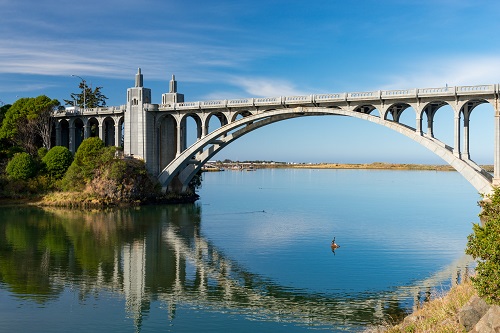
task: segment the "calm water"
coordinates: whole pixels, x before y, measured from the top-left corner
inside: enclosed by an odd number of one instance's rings
[[[471,222],[477,222],[479,196],[473,188],[456,172],[337,170],[271,170],[250,172],[228,171],[217,173],[205,173],[200,201],[193,205],[159,206],[101,212],[27,208],[0,208],[0,332],[212,332],[299,332],[303,331],[358,332],[370,325],[401,317],[431,293],[445,291],[473,264],[463,255],[467,236],[471,231]],[[333,236],[341,247],[333,253],[329,246]]]

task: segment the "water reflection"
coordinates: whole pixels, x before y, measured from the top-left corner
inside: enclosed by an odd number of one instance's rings
[[[200,235],[201,214],[199,205],[180,205],[91,212],[58,209],[12,208],[0,210],[0,251],[0,288],[5,288],[20,298],[29,299],[41,304],[61,296],[65,287],[79,290],[80,301],[107,290],[125,298],[126,310],[138,330],[148,313],[152,302],[158,300],[164,302],[169,319],[175,322],[177,306],[185,305],[206,311],[239,313],[250,319],[299,323],[310,326],[340,326],[352,323],[363,324],[380,322],[392,318],[400,318],[406,313],[400,302],[402,295],[413,296],[419,303],[420,291],[417,287],[404,287],[385,292],[328,295],[311,293],[304,290],[288,288],[246,270],[216,248],[211,242]],[[467,267],[469,258],[465,258],[463,263],[453,263],[450,269],[419,283],[432,289],[441,280],[447,280],[455,267]]]

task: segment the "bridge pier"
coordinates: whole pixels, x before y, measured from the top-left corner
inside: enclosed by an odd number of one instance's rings
[[[460,158],[461,157],[460,146],[460,119],[461,121],[460,113],[455,111],[454,124],[454,144],[453,153],[456,157]]]
[[[494,128],[494,172],[493,185],[496,186],[500,186],[500,111],[498,108],[495,110],[495,114],[494,121],[495,121]]]

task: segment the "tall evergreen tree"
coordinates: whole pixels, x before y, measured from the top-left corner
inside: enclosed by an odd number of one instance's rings
[[[87,85],[85,81],[81,81],[79,85],[80,93],[71,93],[71,99],[65,100],[63,101],[69,106],[77,106],[81,108],[92,108],[106,106],[106,100],[108,99],[101,91],[103,87],[96,87],[93,89]]]

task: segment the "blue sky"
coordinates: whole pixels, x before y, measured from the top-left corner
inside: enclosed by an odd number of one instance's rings
[[[37,96],[43,94],[61,101],[77,90],[79,80],[71,75],[81,76],[94,86],[102,86],[109,105],[125,104],[126,88],[133,86],[136,69],[141,66],[145,86],[152,89],[153,103],[159,103],[172,74],[176,75],[179,91],[190,101],[216,99],[411,88],[500,83],[500,45],[498,41],[500,2],[492,0],[329,1],[228,1],[90,0],[83,2],[56,0],[26,1],[0,0],[0,101],[12,104],[17,98]],[[357,119],[333,117],[310,117],[280,122],[253,132],[230,145],[217,155],[217,159],[257,159],[299,162],[356,162],[445,163],[411,140],[386,128]],[[475,110],[471,119],[471,157],[478,163],[493,163],[493,106],[485,105]],[[453,115],[450,109],[444,108],[436,115],[435,136],[452,146]],[[402,115],[412,126],[414,121],[410,108]]]

